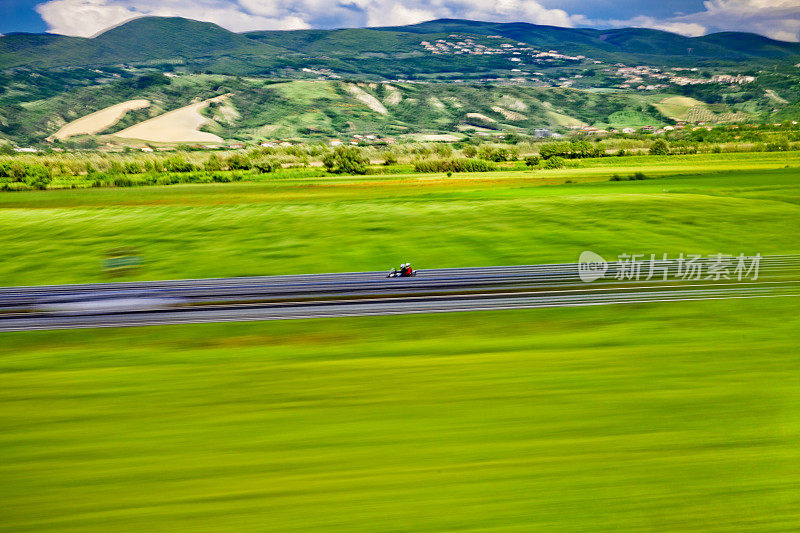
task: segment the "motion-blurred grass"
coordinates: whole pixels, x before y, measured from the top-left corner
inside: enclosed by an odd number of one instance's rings
[[[486,531],[688,531],[792,531],[800,521],[800,404],[797,302],[779,298],[440,315],[2,334],[0,358],[0,531]]]
[[[108,280],[100,268],[105,251],[123,246],[137,248],[145,264],[131,279],[183,278],[387,269],[406,260],[421,268],[575,261],[582,250],[589,249],[611,258],[622,253],[778,254],[800,252],[800,174],[796,168],[663,176],[641,181],[610,182],[589,174],[570,185],[548,173],[501,172],[447,179],[435,175],[407,177],[352,178],[93,190],[40,191],[0,194],[0,285],[64,283]]]

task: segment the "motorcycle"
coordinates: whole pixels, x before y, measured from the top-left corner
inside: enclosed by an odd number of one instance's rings
[[[417,275],[417,271],[410,268],[408,272],[404,269],[400,269],[392,268],[389,272],[386,277],[388,278],[405,277],[413,277]]]

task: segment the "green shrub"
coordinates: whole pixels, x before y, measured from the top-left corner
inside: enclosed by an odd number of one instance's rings
[[[670,151],[669,152],[669,147],[667,143],[664,139],[657,139],[651,146],[649,150],[649,155],[669,155]]]
[[[10,177],[13,182],[23,182],[27,173],[27,166],[15,160],[10,166],[8,170],[8,177]]]
[[[130,177],[126,176],[117,176],[112,179],[113,186],[118,187],[131,187],[135,185],[134,181]]]
[[[440,143],[436,144],[433,151],[435,152],[438,157],[443,158],[447,158],[452,156],[452,148],[447,144]]]
[[[540,159],[541,158],[537,155],[533,155],[529,156],[526,156],[524,159],[526,166],[530,167],[534,167],[539,165]]]
[[[250,170],[253,166],[252,162],[249,157],[243,154],[235,153],[226,159],[226,165],[229,170]]]
[[[414,171],[427,173],[446,172],[485,172],[495,170],[497,167],[490,162],[482,159],[460,158],[452,158],[450,159],[441,159],[421,160],[414,162]]]
[[[24,181],[31,188],[42,190],[46,189],[52,180],[51,170],[43,165],[29,165],[26,170]]]
[[[395,153],[390,151],[385,153],[384,160],[384,165],[387,166],[391,165],[396,164],[398,163],[398,159]]]
[[[566,167],[566,161],[562,157],[558,156],[551,156],[544,162],[543,169],[560,169]]]
[[[138,174],[142,172],[142,167],[138,162],[134,161],[129,161],[124,164],[124,172],[127,174]]]
[[[332,152],[328,152],[323,158],[322,162],[328,172],[339,174],[366,174],[368,161],[362,154],[361,150],[353,146],[347,147],[339,146]]]
[[[165,162],[163,164],[165,170],[169,172],[191,172],[195,170],[194,165],[187,161],[181,156],[172,156],[163,161]]]
[[[222,162],[217,154],[211,154],[207,160],[204,165],[204,169],[207,171],[218,171],[222,170]]]
[[[157,178],[156,183],[158,185],[171,185],[179,182],[176,175],[168,174],[162,174]]]
[[[785,151],[789,151],[790,147],[788,140],[784,139],[775,142],[771,142],[766,144],[765,149],[768,152]]]
[[[275,171],[279,168],[280,164],[274,161],[265,159],[265,160],[258,161],[253,165],[256,170],[260,173],[270,173]]]
[[[575,159],[593,157],[599,157],[603,155],[604,150],[602,146],[595,146],[588,142],[582,141],[555,142],[543,144],[539,150],[540,155],[543,159],[547,160],[553,157],[560,157],[564,159]]]
[[[518,151],[514,148],[483,146],[478,151],[478,158],[494,162],[499,162],[516,160],[518,157]]]

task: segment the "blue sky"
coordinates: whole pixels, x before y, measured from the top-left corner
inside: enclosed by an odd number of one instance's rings
[[[234,31],[273,29],[352,27],[407,24],[444,17],[499,21],[519,21],[575,27],[616,27],[631,26],[657,28],[693,36],[724,30],[751,31],[779,39],[797,41],[800,36],[800,0],[670,0],[659,2],[648,0],[0,0],[0,33],[48,31],[70,35],[90,36],[138,15],[179,16],[214,22]]]

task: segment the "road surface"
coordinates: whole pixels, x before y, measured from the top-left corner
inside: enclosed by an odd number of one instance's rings
[[[757,276],[752,270],[740,279],[735,270],[735,261],[721,275],[710,274],[713,260],[703,260],[700,275],[687,277],[685,265],[681,265],[684,277],[677,277],[678,262],[656,262],[651,273],[649,261],[644,261],[637,277],[628,263],[609,263],[604,278],[591,282],[582,282],[577,263],[421,270],[416,277],[387,279],[384,272],[375,272],[209,279],[0,288],[0,331],[133,326],[212,322],[266,320],[557,307],[565,307],[734,298],[786,298],[800,296],[800,256],[770,256],[759,259]]]

